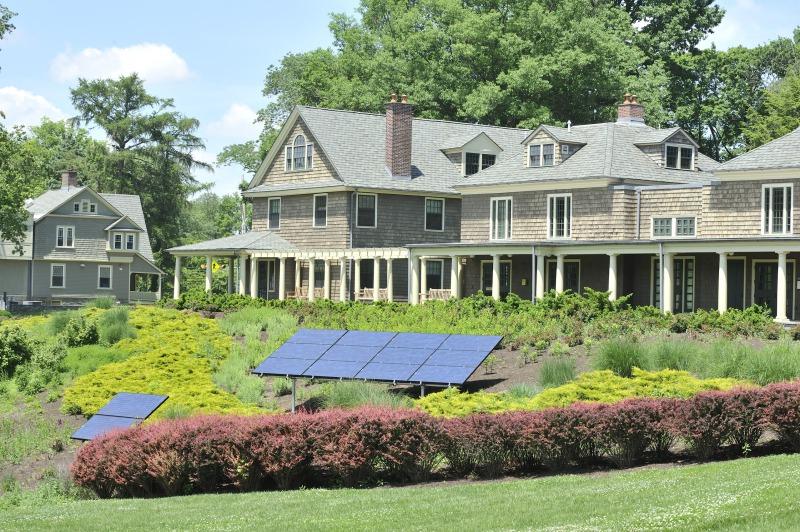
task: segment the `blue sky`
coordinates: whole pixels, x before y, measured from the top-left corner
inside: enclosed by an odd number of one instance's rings
[[[287,2],[237,0],[226,2],[174,0],[123,2],[80,0],[69,2],[37,0],[0,0],[19,15],[13,21],[17,29],[0,43],[0,108],[7,114],[6,124],[36,124],[43,115],[56,119],[74,115],[68,91],[78,77],[114,77],[136,70],[145,78],[148,90],[158,96],[174,98],[178,110],[201,121],[200,135],[204,138],[208,149],[196,156],[211,163],[222,146],[255,138],[260,128],[252,123],[255,111],[267,101],[261,94],[266,68],[288,53],[332,45],[328,24],[330,12],[355,13],[358,0],[298,1]],[[781,36],[790,36],[794,27],[800,25],[800,9],[795,0],[719,0],[728,14],[706,44],[715,43],[719,49],[740,44],[750,46]],[[220,193],[234,192],[244,172],[238,168],[218,168],[213,174],[199,174],[198,179],[214,183],[214,190]]]

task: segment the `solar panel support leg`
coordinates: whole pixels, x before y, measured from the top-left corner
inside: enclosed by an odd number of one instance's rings
[[[424,397],[425,395],[425,386],[424,384],[420,384],[420,397]]]
[[[296,379],[292,378],[291,381],[291,413],[294,414],[296,410]]]

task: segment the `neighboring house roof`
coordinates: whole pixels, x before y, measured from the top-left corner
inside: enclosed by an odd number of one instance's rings
[[[696,161],[699,171],[691,171],[668,169],[660,166],[636,145],[641,137],[662,135],[659,131],[647,126],[609,123],[573,126],[570,133],[584,139],[585,145],[560,164],[548,167],[526,167],[524,163],[524,144],[517,145],[510,156],[476,175],[463,179],[457,188],[526,182],[607,178],[680,184],[685,183],[700,183],[713,181],[713,176],[708,171],[713,169],[712,160],[704,156],[697,157]]]
[[[26,208],[33,216],[35,222],[66,203],[71,199],[87,189],[91,191],[112,210],[121,216],[125,213],[120,212],[103,197],[88,187],[72,187],[49,190],[27,204]]]
[[[128,216],[129,215],[125,215],[120,218],[105,228],[106,231],[112,230],[118,225],[127,220],[131,225],[137,228],[137,230],[141,230],[141,227]]]
[[[245,233],[176,247],[168,249],[169,253],[216,251],[263,250],[292,250],[297,248],[272,231],[266,231],[262,232],[258,231],[252,231]]]
[[[154,259],[143,209],[139,195],[99,193],[99,195],[111,205],[115,209],[127,217],[143,230],[139,237],[139,253],[147,260],[154,264]]]
[[[766,169],[800,168],[800,126],[793,131],[750,151],[736,157],[722,164],[717,170],[721,172],[743,170]]]

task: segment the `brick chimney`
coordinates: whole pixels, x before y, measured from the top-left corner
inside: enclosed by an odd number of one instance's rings
[[[66,170],[61,172],[61,187],[64,189],[74,188],[78,186],[77,177],[77,171],[73,170]]]
[[[410,179],[411,173],[412,133],[413,111],[413,106],[408,103],[407,95],[402,95],[399,103],[396,94],[392,94],[390,102],[386,104],[386,123],[385,156],[386,167],[391,176]]]
[[[637,125],[641,125],[644,124],[644,106],[640,104],[636,95],[628,93],[624,94],[624,101],[618,105],[618,114],[617,123]]]

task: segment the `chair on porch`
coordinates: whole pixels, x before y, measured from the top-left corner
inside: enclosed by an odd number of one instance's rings
[[[356,300],[374,301],[375,288],[363,288],[358,290],[356,296]],[[378,300],[383,301],[388,300],[388,293],[387,289],[378,289]]]
[[[292,291],[288,291],[285,296],[289,299],[306,299],[308,294],[307,288],[299,287]]]
[[[449,289],[431,289],[428,291],[427,298],[429,300],[446,300],[450,299],[452,295],[452,291]]]

